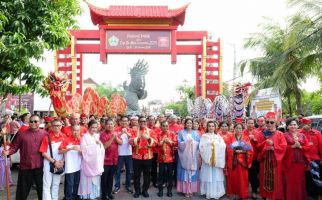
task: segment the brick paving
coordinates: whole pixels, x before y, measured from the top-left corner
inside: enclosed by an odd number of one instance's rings
[[[125,190],[124,185],[121,189],[116,195],[115,193],[115,199],[118,200],[127,200],[131,199],[140,200],[171,200],[183,200],[194,199],[192,200],[206,199],[204,196],[196,195],[191,198],[187,198],[182,195],[177,193],[175,189],[173,191],[173,197],[170,198],[166,196],[166,188],[164,192],[164,197],[161,198],[157,196],[157,194],[158,190],[154,187],[153,188],[152,183],[148,191],[150,196],[149,198],[145,198],[141,196],[139,197],[141,198],[133,198],[132,194],[127,193]],[[37,200],[37,195],[35,190],[31,189],[28,199],[29,200]],[[9,199],[13,200],[15,199],[16,191],[16,185],[12,186],[11,186],[10,190],[11,198]],[[13,181],[15,184],[17,183],[18,171],[17,169],[12,169],[12,175]],[[63,194],[63,183],[64,177],[62,177],[62,182],[60,185],[59,196],[59,200],[62,200],[64,195]],[[6,200],[7,198],[6,191],[0,191],[0,200]],[[219,200],[226,200],[230,198],[224,197]],[[124,178],[126,174],[122,173],[122,178]]]

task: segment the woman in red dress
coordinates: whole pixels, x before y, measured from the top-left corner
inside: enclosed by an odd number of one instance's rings
[[[285,155],[283,161],[284,185],[285,197],[286,200],[306,200],[307,198],[305,180],[305,171],[307,167],[308,163],[308,152],[309,148],[307,139],[303,134],[298,132],[298,125],[296,120],[291,118],[286,121],[287,132],[284,135],[287,143],[287,147]]]
[[[227,195],[230,197],[237,197],[237,199],[246,199],[249,197],[248,174],[248,170],[251,166],[252,161],[253,151],[249,138],[243,134],[243,125],[238,122],[235,126],[235,130],[234,135],[231,135],[229,139],[229,144],[227,148],[227,162],[226,164],[228,168],[227,185]]]

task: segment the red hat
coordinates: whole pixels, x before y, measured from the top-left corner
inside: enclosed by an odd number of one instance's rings
[[[301,124],[311,124],[312,123],[311,119],[307,118],[302,118],[300,121]]]
[[[45,122],[49,122],[53,121],[53,118],[50,116],[45,116],[44,119]]]
[[[270,118],[275,120],[275,113],[273,112],[267,112],[265,116],[266,119],[269,119]]]
[[[80,116],[80,118],[87,118],[88,116],[84,113],[83,112]]]
[[[243,118],[239,117],[240,118],[236,118],[235,121],[237,123],[243,123]]]

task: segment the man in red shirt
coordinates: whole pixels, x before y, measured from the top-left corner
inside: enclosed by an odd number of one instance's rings
[[[68,126],[64,126],[61,130],[65,135],[67,137],[73,136],[72,135],[72,126],[77,125],[81,124],[80,123],[80,115],[77,113],[73,113],[70,118],[70,124],[72,125]],[[80,135],[82,136],[87,132],[87,128],[86,128],[82,126],[79,127],[81,127],[80,131]]]
[[[177,116],[175,115],[170,115],[168,118],[169,130],[173,132],[174,132],[177,136],[179,132],[184,129],[184,127],[183,125],[181,126],[177,124]],[[173,179],[175,186],[177,182],[177,167],[173,167]],[[178,160],[178,156],[177,147],[175,147],[174,150],[175,157],[174,166],[177,166]]]
[[[152,148],[156,146],[158,142],[157,141],[156,135],[153,130],[147,128],[147,121],[146,117],[139,117],[139,126],[138,130],[134,131],[132,136],[129,141],[133,148],[133,159],[134,181],[134,185],[135,191],[134,198],[138,198],[142,191],[142,193],[143,197],[149,197],[148,190],[150,183],[150,172],[152,164],[153,153]],[[143,173],[143,187],[141,191],[140,181],[142,171]]]
[[[108,119],[104,122],[105,126],[105,130],[100,136],[100,140],[102,143],[105,149],[104,167],[104,171],[101,178],[101,182],[102,200],[107,200],[114,199],[114,196],[112,194],[113,181],[114,173],[115,173],[118,161],[118,144],[122,144],[122,140],[119,136],[114,130],[114,122],[112,119]]]
[[[162,123],[161,121],[161,127],[162,131],[158,136],[159,145],[158,143],[159,153],[159,158],[158,156],[159,165],[159,170],[158,187],[159,189],[158,196],[161,197],[163,196],[163,188],[164,180],[167,181],[167,195],[168,197],[172,197],[172,187],[173,183],[172,178],[173,167],[177,167],[173,165],[175,158],[174,151],[174,147],[178,146],[177,136],[174,132],[170,131],[169,130],[169,126],[167,121],[163,121]]]
[[[168,119],[169,126],[169,130],[175,132],[173,133],[178,134],[182,129],[183,131],[183,125],[181,128],[181,126],[177,124],[177,116],[175,115],[170,115]]]
[[[287,147],[287,143],[283,133],[277,130],[276,129],[276,121],[274,112],[268,112],[265,117],[265,122],[267,129],[259,133],[256,137],[257,141],[258,153],[258,158],[260,165],[260,193],[262,198],[277,199],[284,199],[283,185],[282,174],[282,163]]]
[[[158,164],[158,147],[154,147],[153,149],[152,147],[153,155],[151,171],[151,176],[152,182],[154,187],[158,187],[157,184],[158,176],[157,172]],[[147,124],[148,128],[154,131],[156,135],[157,138],[161,131],[162,130],[158,127],[156,127],[156,121],[154,116],[150,115],[148,118]]]
[[[309,152],[309,160],[316,163],[319,167],[320,171],[320,179],[322,182],[322,177],[321,179],[322,173],[322,138],[321,134],[318,130],[312,129],[311,124],[312,126],[312,122],[311,119],[307,118],[302,118],[301,120],[301,124],[302,128],[300,132],[304,134],[306,137],[308,141],[310,149]],[[306,171],[306,181],[307,191],[309,195],[310,196],[314,198],[322,199],[322,188],[317,186],[314,182],[311,175],[310,170]]]
[[[58,195],[60,181],[62,174],[54,174],[50,172],[50,164],[48,163],[53,163],[57,169],[62,168],[64,164],[63,154],[59,154],[59,146],[61,145],[65,138],[64,134],[60,131],[62,126],[62,122],[58,119],[54,119],[51,123],[51,129],[48,136],[43,138],[39,151],[45,159],[44,160],[43,189],[43,193],[42,198],[45,200],[47,199],[58,200],[59,193]],[[52,154],[51,156],[49,145],[51,145],[52,150]],[[50,142],[49,140],[50,137]]]
[[[18,175],[18,181],[16,193],[16,200],[26,200],[30,191],[32,185],[35,181],[38,199],[42,199],[43,175],[43,157],[39,152],[39,148],[42,141],[44,137],[46,137],[47,133],[46,131],[39,129],[40,121],[40,117],[35,114],[30,117],[29,124],[29,129],[23,132],[23,134],[17,134],[16,138],[10,145],[10,150],[3,150],[3,155],[11,155],[15,153],[20,149],[20,167]]]

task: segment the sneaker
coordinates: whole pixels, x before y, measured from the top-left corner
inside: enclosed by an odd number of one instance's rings
[[[120,188],[116,188],[113,190],[113,194],[117,194],[120,190]]]
[[[115,198],[114,197],[111,193],[109,196],[108,194],[108,197],[110,200]]]

